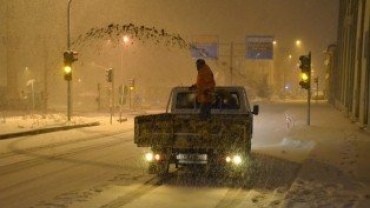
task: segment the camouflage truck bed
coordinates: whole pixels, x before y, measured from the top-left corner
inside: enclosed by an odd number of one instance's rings
[[[250,144],[252,127],[251,123],[252,121],[249,114],[231,115],[219,114],[211,115],[211,118],[204,121],[199,119],[199,115],[194,114],[190,115],[164,113],[160,114],[139,116],[135,117],[135,143],[140,147],[149,147],[158,146],[178,149],[195,148],[230,149],[237,149],[246,144]]]

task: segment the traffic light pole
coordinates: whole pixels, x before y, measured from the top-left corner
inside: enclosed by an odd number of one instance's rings
[[[71,99],[72,91],[71,80],[68,80],[67,83],[67,117],[68,121],[71,121],[72,111],[72,97]],[[72,0],[70,0],[68,1],[67,14],[67,50],[69,53],[71,44],[70,31],[70,12],[71,4]]]
[[[112,80],[111,84],[112,83],[111,98],[112,103],[111,104],[111,111],[110,124],[112,125],[113,116],[114,112],[114,72],[112,68]]]

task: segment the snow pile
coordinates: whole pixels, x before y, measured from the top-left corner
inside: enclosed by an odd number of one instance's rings
[[[49,127],[65,124],[67,120],[66,116],[64,114],[60,114],[56,113],[58,114],[26,114],[21,116],[17,116],[3,117],[1,122],[0,125],[0,130],[1,134],[10,133],[29,130],[38,128]]]
[[[74,125],[84,124],[89,123],[96,122],[100,122],[101,125],[110,125],[110,115],[105,113],[89,114],[84,115],[72,116],[71,121],[68,121],[67,116],[61,113],[53,113],[51,114],[27,114],[20,116],[16,116],[2,117],[0,124],[0,134],[4,134],[11,133],[27,131],[29,130],[46,128],[59,126]],[[128,115],[126,114],[121,116],[122,123],[129,118],[132,118],[136,115]],[[120,124],[119,119],[120,119],[119,115],[114,115],[112,122],[114,124]]]
[[[314,147],[315,146],[315,142],[311,141],[291,140],[293,139],[286,138],[285,137],[281,143],[281,146],[286,146],[296,148],[306,148],[310,149]]]

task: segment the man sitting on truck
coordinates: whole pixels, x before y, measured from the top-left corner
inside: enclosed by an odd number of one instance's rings
[[[213,94],[215,85],[215,82],[213,74],[210,68],[205,62],[206,61],[202,59],[198,59],[196,62],[196,66],[198,71],[197,80],[195,84],[190,87],[191,90],[196,90],[197,94],[197,100],[200,104],[200,117],[203,121],[204,120],[210,117],[213,98]]]

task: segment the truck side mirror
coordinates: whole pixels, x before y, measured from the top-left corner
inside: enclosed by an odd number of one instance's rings
[[[257,115],[258,115],[259,111],[259,106],[258,105],[254,105],[253,108],[252,114]]]

